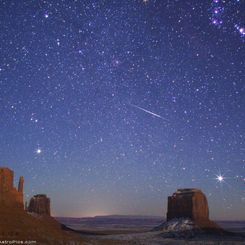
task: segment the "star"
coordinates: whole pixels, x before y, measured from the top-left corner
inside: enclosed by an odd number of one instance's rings
[[[37,148],[35,152],[37,153],[35,154],[39,154],[38,155],[42,153],[42,152],[41,148]]]
[[[215,180],[216,178],[217,182],[221,183],[224,182],[224,178],[225,180],[224,175],[223,177],[220,173],[218,176],[217,174]]]
[[[243,35],[245,35],[245,28],[241,27],[240,29],[239,27],[239,32]]]

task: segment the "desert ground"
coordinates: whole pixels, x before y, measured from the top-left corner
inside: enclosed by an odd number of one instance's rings
[[[122,245],[180,245],[184,244],[197,245],[245,245],[245,222],[240,221],[223,221],[217,222],[221,227],[238,235],[228,236],[202,235],[195,237],[181,238],[169,237],[163,231],[151,231],[154,227],[164,222],[164,219],[160,217],[135,217],[112,216],[106,217],[83,218],[79,219],[70,218],[56,218],[68,227],[73,229],[78,232],[84,240],[86,245],[117,245],[115,244]]]

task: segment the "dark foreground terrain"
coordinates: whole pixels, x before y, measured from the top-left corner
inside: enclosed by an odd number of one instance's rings
[[[191,244],[196,245],[202,244],[215,245],[245,245],[245,221],[223,221],[217,222],[221,227],[231,232],[231,235],[218,236],[213,234],[201,234],[197,236],[181,238],[172,237],[161,231],[152,231],[153,228],[161,224],[165,220],[161,217],[141,216],[121,216],[115,215],[113,216],[100,216],[89,218],[56,218],[59,222],[74,230],[83,237],[87,241],[86,244],[105,244],[109,245],[113,244],[136,245],[162,245],[166,244],[173,245]]]

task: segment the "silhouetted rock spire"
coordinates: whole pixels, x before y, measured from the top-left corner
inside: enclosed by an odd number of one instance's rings
[[[14,185],[13,186],[14,177],[14,172],[8,168],[4,167],[0,167],[0,205],[19,208],[24,209],[23,199],[24,183],[24,178],[21,176],[19,180],[18,192]]]

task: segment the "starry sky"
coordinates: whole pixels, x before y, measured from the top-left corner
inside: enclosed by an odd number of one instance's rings
[[[9,167],[15,171],[15,182],[21,174],[25,177],[25,200],[38,193],[46,193],[51,199],[53,215],[78,217],[110,214],[165,215],[167,207],[167,197],[179,188],[193,187],[202,189],[208,198],[211,219],[245,219],[245,123],[245,59],[245,1],[149,0],[69,0],[0,0],[0,165]]]

